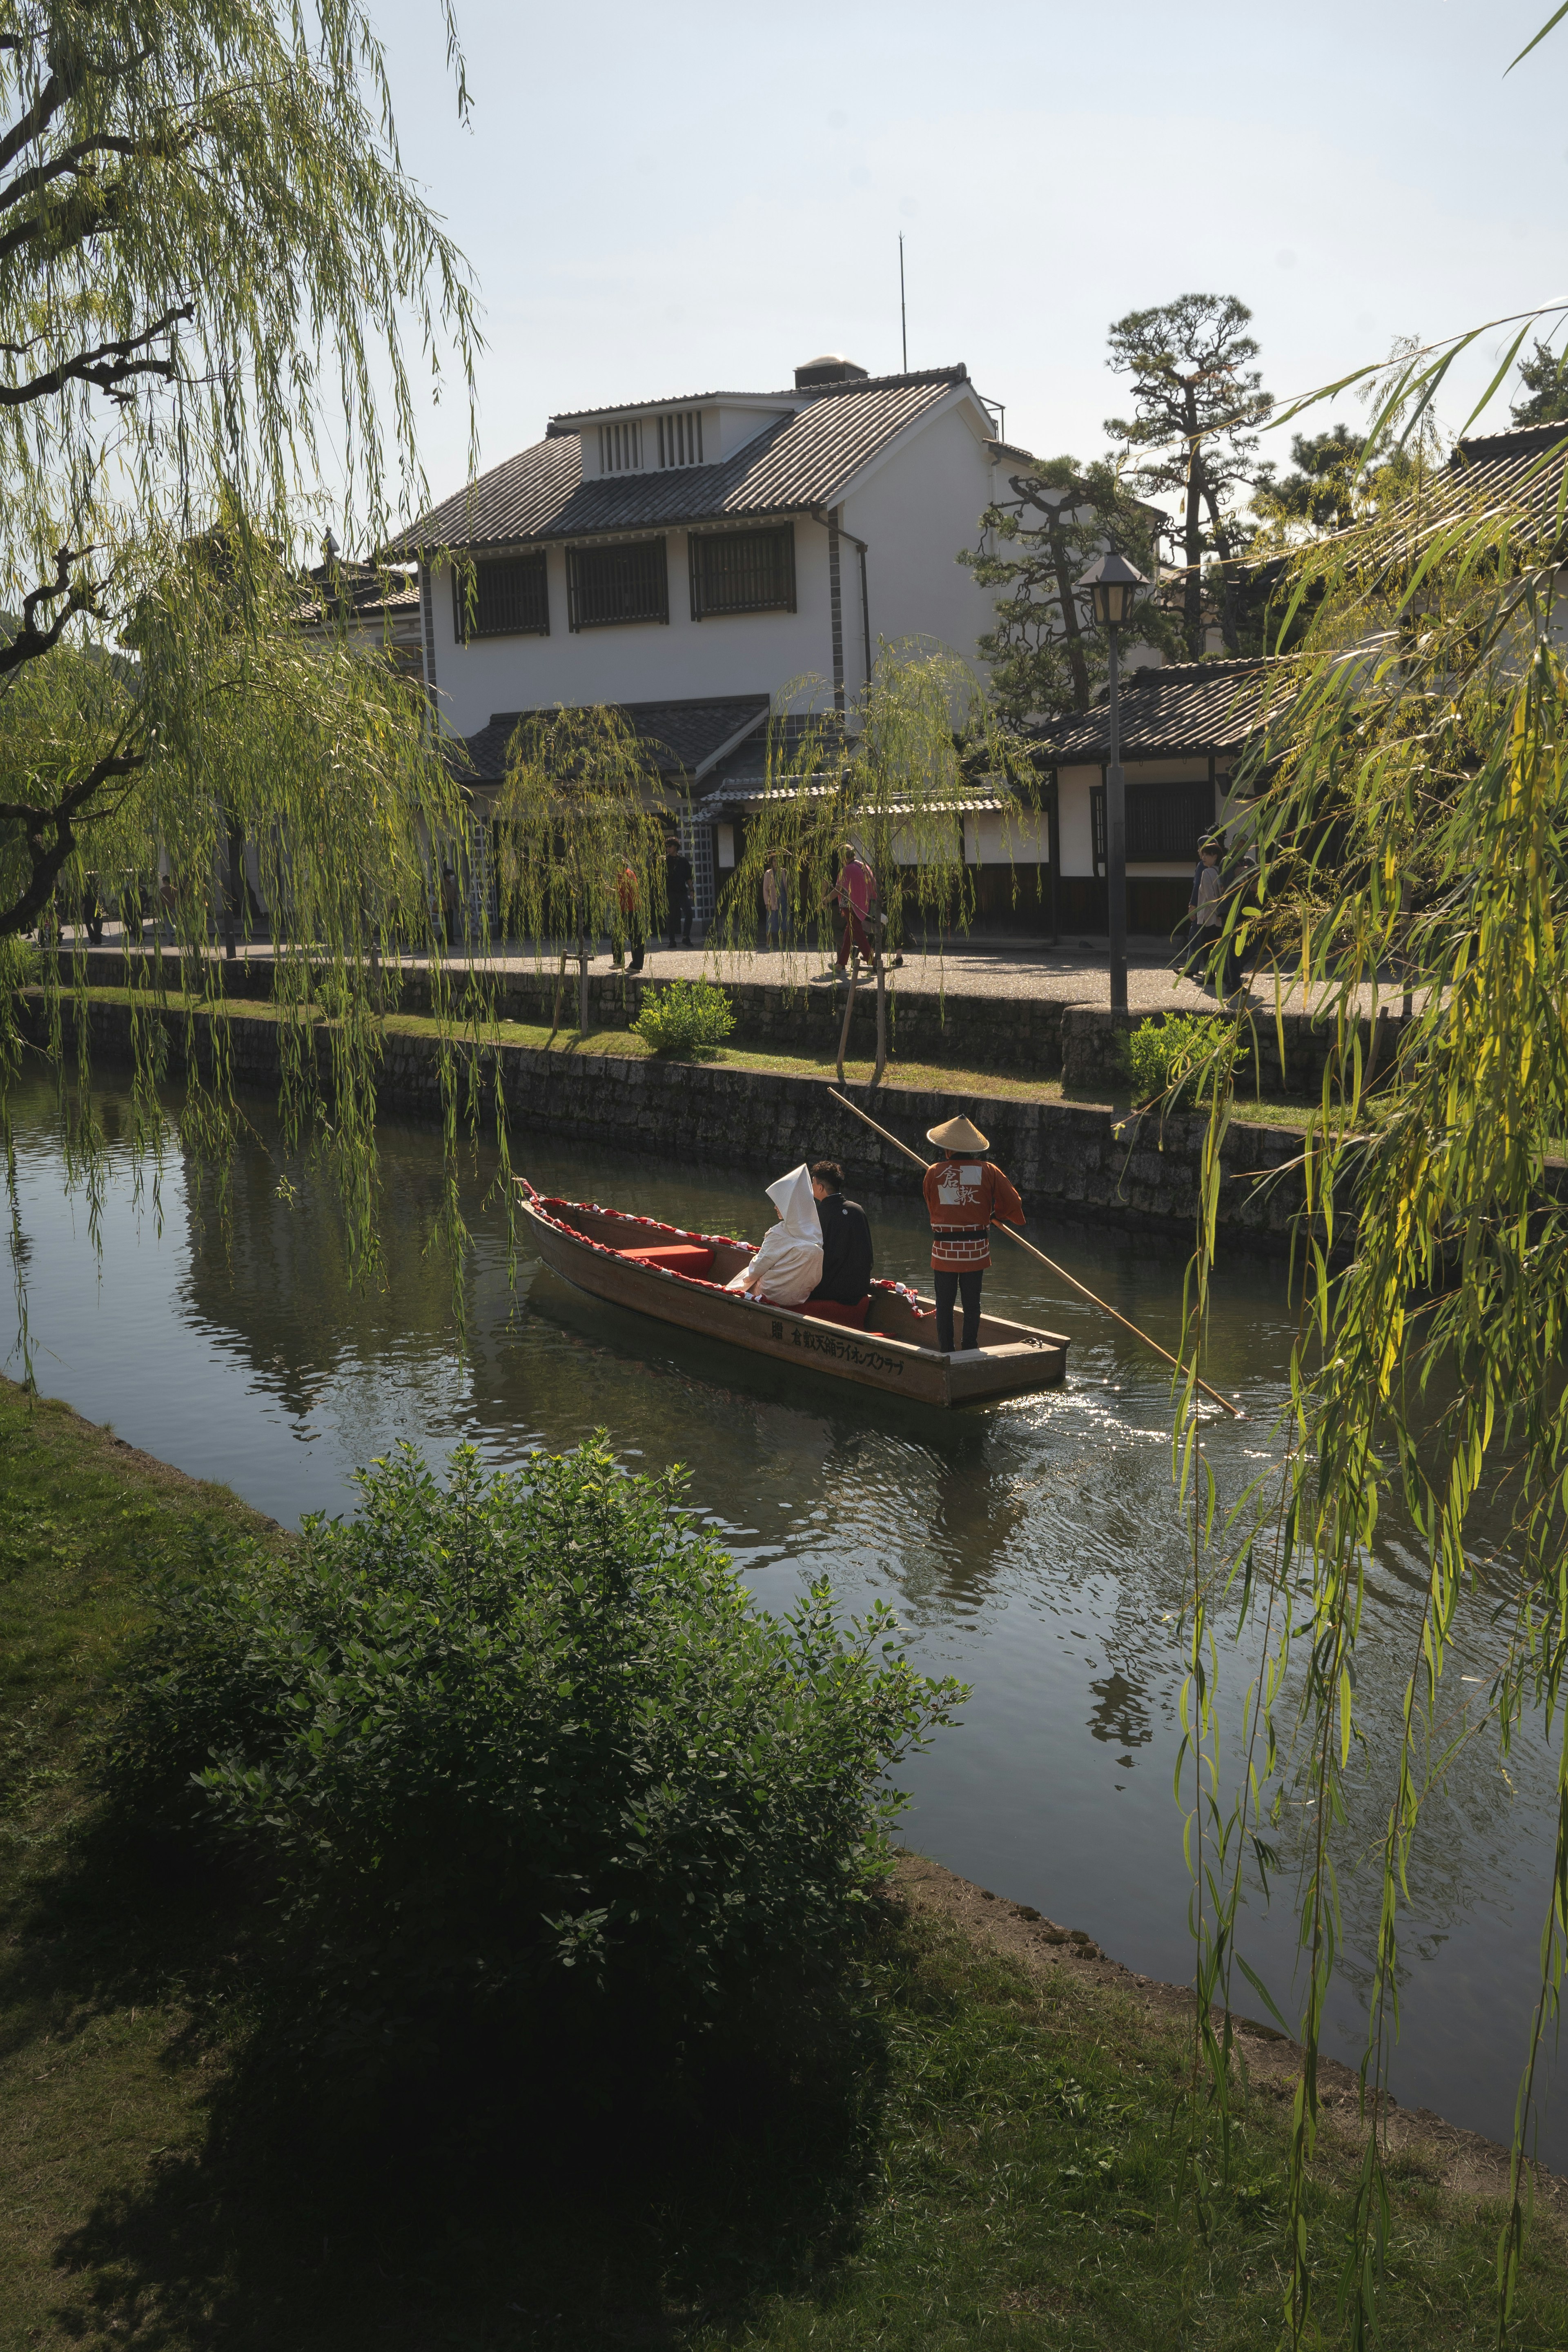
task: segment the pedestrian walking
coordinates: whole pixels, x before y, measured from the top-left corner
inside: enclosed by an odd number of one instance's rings
[[[765,945],[769,950],[783,950],[786,919],[786,902],[783,879],[778,869],[776,856],[771,852],[765,856],[762,885],[764,916]]]
[[[1218,940],[1223,918],[1224,880],[1219,867],[1220,844],[1217,838],[1207,839],[1201,845],[1188,910],[1188,941],[1177,969],[1189,973],[1195,965],[1201,965],[1206,974],[1209,959]]]
[[[445,941],[449,950],[456,942],[461,903],[460,890],[450,860],[444,860],[441,871],[440,896]]]
[[[645,937],[640,901],[640,887],[635,868],[628,863],[622,867],[616,883],[616,920],[613,961],[617,968],[622,964],[624,950],[630,949],[628,969],[633,974],[642,971],[645,956]]]
[[[673,950],[679,943],[688,949],[691,946],[692,908],[692,866],[677,836],[672,835],[668,840],[666,853],[666,895],[668,946]]]
[[[878,898],[877,878],[873,868],[858,856],[851,843],[844,845],[838,877],[827,895],[843,918],[836,967],[840,981],[847,981],[851,953],[859,953],[870,963],[874,957],[867,922]]]

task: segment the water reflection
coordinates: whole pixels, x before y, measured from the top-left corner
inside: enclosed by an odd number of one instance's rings
[[[28,1275],[44,1387],[195,1474],[223,1478],[279,1518],[353,1507],[352,1470],[405,1437],[437,1457],[463,1439],[500,1464],[603,1426],[627,1462],[689,1465],[693,1507],[711,1517],[766,1605],[787,1605],[808,1575],[828,1569],[848,1606],[893,1600],[925,1664],[973,1684],[963,1727],[908,1767],[911,1838],[960,1870],[1089,1930],[1128,1964],[1167,1977],[1188,1973],[1187,1885],[1171,1788],[1184,1659],[1177,1623],[1192,1570],[1173,1488],[1166,1381],[1127,1337],[1021,1254],[998,1258],[989,1292],[999,1309],[1071,1337],[1068,1387],[974,1414],[943,1415],[793,1367],[753,1360],[578,1294],[524,1255],[513,1286],[489,1155],[465,1171],[467,1353],[453,1346],[448,1272],[428,1245],[440,1197],[437,1150],[427,1130],[391,1126],[383,1133],[384,1261],[374,1283],[350,1286],[337,1213],[309,1169],[290,1160],[260,1105],[226,1207],[172,1160],[161,1187],[163,1231],[119,1157],[104,1194],[101,1272],[87,1245],[85,1203],[68,1195],[43,1089],[23,1102],[19,1140]],[[1506,2137],[1544,1906],[1551,1762],[1531,1727],[1503,1771],[1491,1745],[1464,1750],[1430,1803],[1412,1872],[1396,2093]],[[1209,1377],[1248,1398],[1249,1422],[1207,1425],[1208,1456],[1226,1499],[1268,1468],[1293,1326],[1280,1267],[1239,1259],[1215,1286]],[[1352,1790],[1349,1842],[1369,1848],[1383,1832],[1394,1729],[1418,1632],[1425,1577],[1394,1527],[1371,1567],[1360,1696],[1370,1736],[1365,1781]],[[758,1234],[767,1213],[754,1176],[622,1160],[521,1139],[513,1153],[542,1189],[610,1200],[713,1229]],[[1182,1255],[1146,1238],[1061,1227],[1045,1236],[1051,1254],[1168,1344],[1182,1317]],[[1377,1910],[1370,1882],[1347,1872],[1332,2046],[1354,2059]],[[1288,1897],[1270,1912],[1249,1888],[1245,1948],[1283,2001],[1295,1958]],[[882,1273],[920,1277],[924,1220],[902,1200],[871,1203]],[[1482,1594],[1444,1705],[1475,1705],[1494,1663]],[[1257,1655],[1251,1634],[1220,1665],[1235,1720]],[[1293,1802],[1281,1832],[1288,1854],[1307,1817]]]

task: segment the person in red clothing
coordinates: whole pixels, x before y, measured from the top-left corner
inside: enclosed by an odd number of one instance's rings
[[[935,1295],[938,1350],[953,1352],[955,1301],[962,1296],[964,1350],[979,1347],[983,1275],[990,1264],[989,1228],[996,1219],[1022,1225],[1026,1218],[1020,1197],[1004,1172],[984,1158],[989,1140],[965,1118],[961,1116],[928,1131],[928,1139],[944,1156],[927,1171],[922,1189],[932,1228],[931,1263]]]
[[[878,899],[878,886],[874,869],[858,855],[852,844],[845,844],[837,879],[827,895],[844,918],[837,955],[837,971],[843,978],[853,950],[871,962],[874,950],[867,924]]]

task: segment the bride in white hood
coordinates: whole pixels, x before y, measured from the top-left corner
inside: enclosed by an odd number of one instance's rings
[[[821,1276],[823,1255],[821,1229],[808,1168],[804,1163],[765,1188],[780,1221],[771,1227],[747,1266],[726,1286],[729,1290],[752,1295],[758,1302],[794,1307],[804,1302],[816,1287]]]

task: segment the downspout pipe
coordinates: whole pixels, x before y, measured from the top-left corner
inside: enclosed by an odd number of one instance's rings
[[[836,527],[839,535],[858,551],[860,582],[865,679],[868,688],[871,682],[873,668],[869,619],[868,567],[868,543],[848,530],[845,524],[843,507],[835,509],[820,507],[812,509],[814,517],[826,528]]]
[[[866,687],[869,689],[873,670],[868,606],[868,544],[845,528],[840,509],[840,533],[858,551],[859,571]]]

